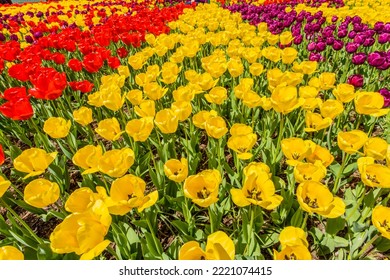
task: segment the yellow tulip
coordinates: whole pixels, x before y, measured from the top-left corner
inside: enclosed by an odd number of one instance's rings
[[[283,249],[288,246],[292,247],[293,246],[297,246],[301,245],[307,247],[309,246],[308,242],[306,238],[306,234],[304,230],[300,228],[291,226],[288,226],[283,229],[280,233],[279,237],[279,241],[281,244],[282,249]]]
[[[142,91],[141,91],[137,89],[133,89],[128,92],[127,93],[125,96],[128,101],[133,105],[135,106],[140,104],[142,102],[143,98]]]
[[[336,81],[336,77],[335,73],[324,72],[319,76],[320,88],[320,89],[325,90],[334,88],[334,85]]]
[[[109,87],[101,90],[101,93],[103,101],[103,105],[107,108],[115,112],[121,109],[123,105],[125,100],[125,96],[123,96],[122,97],[120,88],[116,85],[113,85]]]
[[[372,215],[372,221],[373,225],[377,228],[384,238],[390,239],[390,208],[381,205],[377,205],[373,210]]]
[[[219,186],[222,180],[221,175],[219,171],[214,169],[215,170],[205,170],[195,175],[192,175],[185,179],[183,187],[184,193],[186,197],[191,198],[192,202],[202,207],[207,207],[214,203],[218,201]]]
[[[227,99],[227,90],[223,87],[218,87],[220,86],[216,87],[215,87],[210,90],[209,93],[204,95],[205,99],[210,103],[212,103],[220,105]]]
[[[332,99],[328,99],[320,105],[320,110],[322,117],[327,118],[334,119],[341,114],[344,110],[343,103],[337,100]]]
[[[58,200],[60,194],[60,190],[58,184],[54,182],[51,182],[45,179],[35,179],[26,186],[24,190],[24,199],[26,203],[35,207],[39,208],[43,208],[51,204],[52,204]]]
[[[340,216],[344,214],[345,210],[345,204],[342,199],[338,197],[334,197],[332,193],[328,189],[325,185],[315,181],[303,181],[298,187],[296,191],[297,198],[298,202],[303,210],[310,213],[316,213],[327,218],[335,218]]]
[[[260,76],[264,71],[264,66],[260,63],[254,63],[252,64],[251,64],[249,68],[249,72],[254,76]]]
[[[265,97],[262,97],[253,91],[251,90],[246,92],[245,92],[242,97],[242,100],[243,104],[249,108],[254,108],[263,105],[265,101]]]
[[[244,71],[244,67],[240,59],[232,59],[228,62],[228,66],[227,69],[232,77],[235,78],[240,76]]]
[[[0,176],[0,198],[2,197],[7,190],[8,188],[11,184],[11,182],[7,180],[2,176]]]
[[[294,246],[287,246],[280,252],[276,252],[278,251],[274,250],[274,260],[309,260],[313,259],[307,247],[302,245],[298,245]]]
[[[205,129],[208,136],[211,137],[218,139],[222,138],[228,131],[225,120],[222,117],[218,116],[213,116],[209,118],[208,118],[205,123]]]
[[[92,112],[92,111],[90,108],[83,106],[78,109],[74,111],[73,110],[73,115],[74,121],[78,123],[83,126],[85,126],[89,124],[93,121]]]
[[[294,174],[295,180],[299,183],[310,180],[320,182],[326,175],[326,169],[319,160],[314,163],[300,163],[295,166],[294,170]]]
[[[155,102],[152,100],[143,100],[139,105],[134,108],[135,113],[140,117],[142,118],[149,117],[154,117],[156,113],[155,110]]]
[[[110,191],[110,195],[108,205],[108,209],[111,214],[118,215],[124,215],[131,211],[133,208],[137,208],[140,213],[146,208],[150,207],[155,204],[158,199],[158,191],[154,191],[145,196],[146,183],[140,178],[133,175],[129,174],[117,179],[112,183]]]
[[[338,100],[344,103],[347,103],[351,101],[355,98],[356,95],[354,86],[349,84],[343,83],[342,84],[338,84],[336,88],[333,89],[333,94],[336,98]]]
[[[176,63],[170,62],[165,62],[162,66],[161,74],[163,78],[160,80],[166,84],[171,84],[175,82],[179,73],[181,70]]]
[[[306,99],[313,98],[317,97],[318,93],[318,89],[314,87],[310,86],[301,86],[299,89],[299,97],[305,98]]]
[[[128,58],[128,62],[132,67],[134,70],[138,70],[141,69],[146,61],[146,60],[143,54],[141,53],[136,53],[135,55],[131,56]]]
[[[325,148],[320,146],[321,145],[315,145],[314,151],[307,156],[306,159],[307,161],[311,163],[316,163],[314,162],[319,161],[321,162],[323,166],[327,167],[334,161],[334,157],[333,156],[328,149]]]
[[[144,93],[152,100],[158,100],[160,99],[167,93],[168,89],[166,88],[162,88],[158,83],[154,82],[150,82],[150,83],[145,84],[144,89]]]
[[[300,138],[298,138],[292,137],[294,138],[283,139],[281,142],[281,146],[283,154],[286,156],[287,160],[287,164],[291,166],[295,166],[299,163],[301,162],[311,154],[312,154],[315,148],[315,143],[309,140],[304,140]]]
[[[289,31],[285,31],[281,33],[279,37],[280,39],[280,43],[283,45],[287,45],[291,43],[293,39],[292,33]]]
[[[124,132],[122,131],[121,130],[118,120],[114,117],[110,119],[105,119],[99,122],[98,126],[95,130],[100,136],[106,140],[111,141],[115,141],[119,139]]]
[[[283,48],[282,55],[282,63],[285,64],[289,64],[293,63],[296,58],[298,53],[296,49],[289,47],[284,49]]]
[[[287,114],[291,112],[304,104],[304,99],[302,98],[297,98],[297,91],[296,87],[290,86],[282,86],[274,89],[271,96],[271,102],[272,106],[275,111],[283,114]]]
[[[242,80],[241,78],[239,83],[235,88],[234,86],[234,91],[235,97],[239,99],[243,98],[244,94],[249,91],[250,91],[254,83],[254,80],[251,78],[243,78]]]
[[[195,126],[202,129],[205,129],[206,123],[206,122],[209,118],[217,116],[217,112],[213,110],[209,111],[205,111],[203,110],[197,113],[192,117],[192,121]]]
[[[386,166],[380,164],[376,164],[374,158],[370,157],[360,157],[357,162],[359,171],[361,179],[366,186],[375,187],[386,188],[390,188],[390,168]]]
[[[66,120],[60,117],[51,117],[45,121],[43,129],[45,133],[49,135],[51,137],[57,139],[66,137],[69,133],[69,129],[70,131],[71,124],[70,120]]]
[[[190,102],[184,101],[176,101],[171,104],[171,108],[177,117],[180,122],[184,121],[191,115],[192,111],[192,106]]]
[[[153,120],[150,116],[145,118],[137,119],[130,120],[127,124],[125,130],[128,135],[132,137],[134,141],[138,141],[143,142],[147,140],[152,131],[154,127]]]
[[[270,46],[263,49],[262,50],[262,56],[271,61],[276,63],[276,62],[280,61],[282,52],[280,49],[273,46]]]
[[[178,118],[175,114],[175,112],[171,109],[164,109],[156,113],[155,120],[154,120],[156,125],[160,130],[162,133],[166,134],[175,133],[177,129],[178,125]]]
[[[305,116],[305,120],[306,126],[304,130],[307,132],[314,132],[319,131],[328,127],[332,124],[332,119],[328,117],[323,118],[320,114],[307,111]]]
[[[57,156],[57,152],[49,153],[41,149],[37,148],[32,148],[23,151],[16,159],[15,157],[13,164],[15,169],[21,172],[28,173],[24,178],[25,179],[42,174],[48,167]]]
[[[367,134],[365,132],[358,130],[351,130],[353,131],[343,132],[339,132],[337,138],[339,148],[345,152],[349,154],[353,154],[358,153],[358,150],[363,147],[366,142],[367,142],[368,138]]]
[[[196,84],[198,84],[203,91],[205,91],[209,90],[214,87],[215,87],[218,82],[218,78],[214,80],[212,76],[208,73],[207,72],[200,75],[199,76],[197,80]]]
[[[129,148],[124,148],[120,150],[113,150],[105,152],[99,161],[99,166],[98,164],[99,171],[110,176],[115,178],[122,177],[134,163],[135,156],[133,150]]]
[[[218,231],[208,236],[205,251],[201,248],[198,242],[194,241],[190,241],[186,243],[180,248],[179,255],[179,260],[233,260],[235,256],[235,249],[234,242],[229,238],[227,234],[221,231]]]
[[[376,92],[359,92],[356,96],[354,101],[355,103],[356,112],[363,115],[368,115],[376,117],[379,117],[387,114],[390,110],[390,109],[382,109],[384,105],[384,98],[380,93]]]
[[[241,159],[245,160],[250,159],[253,155],[247,151],[250,151],[256,143],[257,139],[257,135],[253,133],[248,133],[250,134],[242,135],[233,135],[228,139],[227,146],[231,149],[236,152],[239,159]]]
[[[389,145],[384,139],[377,137],[373,137],[368,139],[364,146],[364,152],[365,156],[374,158],[377,160],[385,160]]]
[[[168,160],[164,165],[164,172],[167,177],[171,180],[179,183],[183,181],[187,178],[188,174],[188,162],[186,158],[181,158],[181,160],[173,159]]]
[[[267,173],[269,178],[273,177],[272,176],[271,172],[270,174],[270,170],[269,166],[264,163],[260,162],[250,162],[243,170],[244,176],[247,177],[249,177],[251,173],[260,174],[263,172],[265,172]]]
[[[272,210],[279,206],[284,197],[275,194],[275,186],[268,173],[264,171],[259,171],[255,172],[252,172],[245,178],[242,190],[233,188],[230,191],[233,202],[240,207],[244,207],[252,204],[257,205],[268,210]]]
[[[99,161],[103,154],[103,152],[101,146],[99,146],[87,145],[76,152],[72,159],[72,161],[75,165],[80,167],[84,169],[82,173],[82,175],[90,174],[99,171],[98,167]]]
[[[117,70],[119,74],[119,75],[123,76],[127,77],[126,78],[130,76],[130,71],[128,66],[122,65],[118,67]]]
[[[4,246],[0,247],[0,260],[24,260],[24,256],[22,252],[18,249],[13,246]]]
[[[71,253],[73,252],[81,256],[81,259],[88,259],[93,258],[98,255],[107,247],[110,242],[108,240],[104,240],[105,235],[107,234],[109,225],[102,224],[94,215],[88,212],[83,213],[74,213],[68,216],[58,225],[56,227],[50,236],[50,246],[53,252],[60,254]]]

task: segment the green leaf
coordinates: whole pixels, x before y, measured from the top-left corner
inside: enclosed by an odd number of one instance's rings
[[[332,235],[336,235],[339,231],[343,230],[345,226],[345,221],[343,218],[339,217],[338,218],[330,219],[327,220],[326,228],[326,232]]]
[[[383,237],[379,237],[374,244],[376,248],[379,252],[385,252],[389,250],[390,250],[390,240],[386,238]]]
[[[299,229],[302,225],[303,219],[303,213],[301,209],[302,208],[298,208],[296,212],[294,214],[291,220],[291,226],[298,227]]]
[[[189,235],[188,226],[189,225],[185,222],[178,220],[175,220],[171,221],[171,224],[182,233],[186,235]]]

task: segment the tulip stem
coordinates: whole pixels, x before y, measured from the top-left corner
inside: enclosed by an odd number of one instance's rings
[[[278,137],[277,142],[276,150],[273,156],[273,164],[275,164],[280,150],[280,146],[284,130],[284,125],[285,121],[284,116],[285,115],[281,114],[281,118],[280,121]]]
[[[155,232],[150,221],[149,216],[145,212],[144,217],[146,219],[148,227],[152,236],[155,247],[155,248],[158,252],[158,254],[162,255],[161,248],[161,246],[159,246],[159,241],[156,236]]]
[[[346,155],[344,151],[342,153],[342,163],[336,178],[333,189],[333,193],[336,195],[339,189],[339,185],[341,177],[341,176],[346,165],[349,159],[349,155]]]
[[[369,240],[361,250],[356,257],[356,259],[360,259],[360,257],[369,253],[369,251],[368,251],[370,246],[380,237],[380,234],[376,234],[374,237]]]
[[[250,223],[248,233],[247,243],[243,254],[244,256],[247,252],[251,243],[252,236],[253,234],[251,233],[255,231],[254,226],[254,221],[256,213],[256,206],[251,204],[249,207],[249,211],[251,216],[250,217]]]
[[[0,205],[2,205],[7,211],[11,213],[11,214],[29,233],[39,244],[43,244],[44,243],[32,230],[23,220],[6,202],[2,199],[0,199]]]

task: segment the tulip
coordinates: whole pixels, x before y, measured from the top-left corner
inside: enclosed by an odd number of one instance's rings
[[[230,74],[233,78],[235,78],[239,76],[243,73],[244,69],[244,67],[241,61],[242,60],[232,59],[231,59],[228,64],[228,66],[227,68]]]
[[[387,88],[383,88],[379,90],[379,92],[384,98],[384,103],[383,107],[390,107],[390,90],[387,89]]]
[[[5,159],[5,157],[2,145],[0,143],[0,166],[4,163]]]
[[[229,238],[227,234],[221,231],[217,231],[212,234],[208,236],[205,251],[201,248],[198,242],[194,241],[190,241],[186,243],[180,248],[179,255],[179,260],[233,260],[235,256],[235,249],[234,242]]]
[[[281,242],[282,249],[288,246],[292,247],[293,246],[297,246],[301,245],[307,247],[309,246],[308,242],[306,238],[306,234],[303,229],[291,226],[290,226],[283,228],[284,229],[280,232],[279,239],[280,244]]]
[[[152,100],[158,100],[160,99],[167,93],[168,89],[160,87],[158,83],[154,82],[150,82],[150,83],[145,84],[144,89],[144,93]]]
[[[283,114],[287,114],[301,106],[304,102],[304,98],[298,98],[297,95],[297,91],[296,87],[290,86],[281,86],[281,87],[274,88],[276,89],[272,92],[271,98],[271,102],[272,106],[275,111]]]
[[[115,141],[119,139],[124,132],[125,131],[121,131],[120,126],[120,125],[118,121],[115,117],[110,119],[105,119],[99,122],[98,126],[95,130],[100,136],[106,140],[111,141]]]
[[[93,121],[92,112],[92,111],[90,108],[83,106],[78,109],[74,111],[73,110],[73,115],[74,121],[78,123],[83,126],[85,126],[89,124]]]
[[[99,161],[98,167],[100,172],[101,172],[115,178],[122,177],[134,163],[135,156],[133,151],[129,148],[124,148],[120,150],[113,150],[105,152]]]
[[[4,246],[0,247],[0,260],[24,260],[24,256],[22,252],[18,249],[13,246]]]
[[[268,210],[272,210],[279,206],[284,197],[275,194],[275,186],[267,172],[258,170],[258,172],[252,172],[245,178],[244,183],[242,189],[231,189],[231,193],[232,199],[235,204],[240,207],[244,207],[252,204],[257,205]]]
[[[206,122],[209,118],[217,116],[217,112],[213,110],[209,111],[202,110],[194,115],[192,119],[193,124],[197,127],[203,129],[205,129],[206,126]]]
[[[134,110],[137,115],[142,118],[149,117],[154,117],[156,113],[155,112],[155,102],[152,100],[143,100],[145,101],[141,101],[138,106],[135,107]]]
[[[7,190],[8,188],[11,184],[11,182],[6,179],[2,176],[0,176],[0,198],[2,197]]]
[[[323,118],[320,114],[316,113],[313,113],[309,111],[307,113],[306,111],[305,120],[306,126],[304,130],[307,132],[315,132],[324,129],[328,127],[332,124],[332,119],[328,117]]]
[[[56,139],[65,137],[68,135],[71,125],[71,124],[70,120],[66,121],[66,120],[60,117],[51,117],[45,121],[43,129],[45,133],[46,133],[51,137]]]
[[[175,113],[172,109],[164,109],[156,113],[155,120],[155,122],[156,126],[160,129],[162,133],[166,134],[175,133],[177,129],[178,125],[178,118]]]
[[[228,147],[236,152],[239,159],[244,159],[244,160],[248,159],[252,157],[252,153],[247,152],[252,149],[255,144],[257,140],[257,135],[253,133],[248,133],[250,134],[240,135],[233,135],[229,138],[227,143]]]
[[[209,103],[212,103],[220,105],[227,99],[227,90],[223,87],[215,87],[211,89],[208,94],[205,94],[204,96]]]
[[[376,92],[360,92],[356,95],[355,100],[355,104],[356,112],[360,114],[368,115],[376,117],[379,117],[387,114],[390,110],[390,109],[382,109],[384,105],[384,99],[382,95],[380,93]]]
[[[364,79],[362,75],[355,75],[357,74],[349,76],[347,80],[348,84],[353,85],[355,87],[359,88],[363,86],[364,84]]]
[[[362,131],[358,130],[351,130],[353,131],[343,132],[339,132],[337,138],[339,148],[345,152],[349,154],[353,154],[357,153],[360,148],[364,146],[364,145],[368,139],[368,137],[366,133]]]
[[[319,161],[321,162],[323,166],[327,167],[334,161],[334,157],[333,156],[328,149],[325,148],[320,146],[321,145],[315,145],[314,151],[306,157],[307,161],[311,163],[316,163],[314,162]]]
[[[352,63],[356,65],[359,65],[364,64],[365,60],[366,62],[367,55],[364,53],[357,53],[353,55],[352,59]]]
[[[258,76],[262,74],[264,70],[264,66],[262,64],[258,63],[254,63],[250,65],[249,68],[250,73],[254,76]]]
[[[294,138],[283,139],[281,142],[281,146],[283,154],[287,157],[287,164],[291,166],[295,166],[301,162],[307,157],[311,154],[312,154],[315,148],[315,143],[311,141],[293,137]]]
[[[334,88],[334,84],[336,80],[335,79],[335,73],[322,72],[319,78],[320,82],[320,88],[323,90],[331,89]]]
[[[101,158],[103,154],[101,146],[99,146],[87,145],[77,151],[74,156],[73,155],[72,161],[75,165],[85,169],[82,173],[82,175],[89,174],[99,171],[98,167],[99,161]]]
[[[278,251],[274,250],[274,260],[311,260],[312,258],[310,253],[306,246],[301,245],[298,245],[294,246],[287,246],[280,252],[276,252]]]
[[[326,168],[320,161],[316,161],[313,165],[313,163],[300,163],[295,166],[294,171],[294,176],[295,180],[299,183],[301,183],[305,181],[311,181],[309,180],[320,182],[326,175]]]
[[[130,120],[127,124],[125,130],[128,135],[132,137],[134,141],[138,141],[143,142],[147,140],[152,131],[154,127],[153,120],[150,116],[145,118],[137,119]]]
[[[61,192],[57,183],[51,182],[45,179],[35,179],[26,186],[24,190],[24,199],[26,203],[35,207],[39,208],[43,208],[57,201]]]
[[[181,160],[173,159],[168,160],[164,165],[164,172],[167,177],[171,180],[179,183],[183,181],[187,178],[188,174],[188,162],[186,158],[181,158]]]
[[[146,183],[140,178],[133,175],[129,174],[117,179],[112,183],[110,191],[110,196],[107,203],[108,205],[108,209],[111,214],[123,216],[129,212],[134,208],[137,208],[139,212],[142,212],[145,208],[149,208],[157,202],[158,198],[158,191],[154,191],[145,196]]]
[[[208,136],[214,138],[219,139],[225,135],[228,131],[225,120],[222,117],[218,116],[211,116],[206,120],[205,125],[205,129]]]
[[[377,228],[384,238],[390,239],[390,208],[382,205],[378,205],[373,209],[372,216],[372,221],[373,225]]]
[[[298,202],[303,210],[310,213],[316,213],[322,216],[329,218],[335,218],[340,216],[344,214],[345,210],[345,204],[341,198],[337,197],[333,197],[332,193],[328,189],[325,185],[315,181],[303,181],[298,187],[296,191],[297,198]]]
[[[184,193],[186,197],[191,198],[192,202],[202,207],[208,207],[212,204],[218,201],[218,196],[219,186],[222,180],[220,172],[215,169],[213,170],[205,170],[195,175],[192,175],[185,179],[183,187]]]
[[[376,164],[374,158],[370,157],[362,157],[358,159],[358,168],[361,175],[361,179],[365,185],[372,187],[390,188],[390,168],[380,164]]]
[[[337,100],[332,99],[328,99],[320,105],[320,109],[321,115],[325,118],[335,119],[338,116],[344,111],[343,103]]]
[[[364,152],[365,156],[375,158],[373,159],[380,160],[384,160],[386,157],[386,155],[389,145],[386,141],[378,137],[373,137],[368,139],[364,146]]]
[[[184,121],[191,115],[192,111],[192,106],[190,102],[184,101],[176,101],[171,104],[171,108],[178,119],[178,121],[182,122]]]
[[[349,84],[338,84],[336,88],[333,89],[333,94],[336,98],[338,100],[344,103],[345,103],[349,102],[355,98],[356,94],[353,86]]]
[[[32,148],[23,151],[18,157],[14,159],[13,164],[15,169],[21,172],[28,173],[24,178],[25,179],[42,174],[54,160],[57,156],[57,152],[49,153],[41,149],[37,148]]]

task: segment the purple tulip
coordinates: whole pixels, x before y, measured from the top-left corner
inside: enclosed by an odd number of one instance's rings
[[[356,35],[354,39],[354,43],[358,44],[359,45],[363,44],[366,38],[363,34],[359,34],[357,35]]]
[[[329,45],[329,46],[334,44],[335,40],[333,37],[328,37],[326,40],[326,44]]]
[[[379,92],[384,98],[384,106],[382,107],[389,107],[390,105],[390,90],[386,88],[383,88],[379,90]]]
[[[295,36],[294,41],[293,41],[295,45],[300,45],[301,44],[303,40],[303,36],[301,35],[297,35],[299,36]]]
[[[354,75],[349,76],[347,80],[347,83],[352,85],[357,88],[359,88],[363,86],[364,84],[364,80],[363,76],[358,74],[354,74]]]
[[[2,34],[4,33],[0,33],[0,41],[5,41],[6,39],[6,37]]]
[[[366,62],[367,55],[364,53],[357,53],[353,55],[352,59],[352,63],[356,65],[359,65],[364,64],[365,60]]]
[[[339,19],[338,18],[337,16],[332,16],[332,17],[331,21],[334,22],[335,22]]]
[[[363,46],[366,47],[372,46],[375,42],[375,39],[371,38],[368,38],[364,41]]]
[[[345,29],[339,29],[337,35],[340,39],[346,37],[348,33],[349,32]]]
[[[308,51],[314,51],[316,48],[316,44],[314,42],[310,42],[307,47]]]
[[[29,35],[25,36],[25,38],[26,42],[31,44],[32,42],[33,44],[34,40],[30,35]]]
[[[375,53],[370,53],[367,60],[369,64],[370,65],[375,67],[379,67],[380,66],[384,63],[386,58],[379,52],[373,52]]]
[[[352,53],[356,52],[359,46],[358,44],[349,42],[349,43],[346,44],[345,48],[348,53]]]
[[[333,49],[337,51],[342,49],[344,46],[344,45],[343,41],[339,40],[335,40],[333,44]]]
[[[374,30],[377,32],[381,31],[383,30],[385,26],[383,22],[376,22],[374,26]]]
[[[15,34],[11,34],[10,36],[10,40],[17,41],[18,41],[18,36]]]
[[[383,33],[378,36],[378,41],[380,44],[384,44],[388,42],[390,42],[390,34],[388,33]]]
[[[316,51],[321,52],[325,50],[326,48],[326,44],[323,42],[318,42],[316,45]]]
[[[348,37],[350,39],[354,39],[357,34],[356,32],[352,30],[352,31],[349,32]]]
[[[310,53],[309,58],[310,61],[322,61],[323,59],[323,57],[319,54],[314,53]]]

